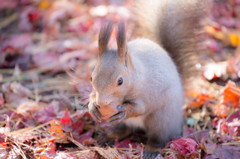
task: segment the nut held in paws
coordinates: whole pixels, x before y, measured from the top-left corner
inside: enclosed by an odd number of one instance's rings
[[[109,120],[111,116],[112,116],[117,113],[118,113],[118,111],[116,107],[108,106],[103,106],[105,107],[100,107],[99,110],[102,116],[101,118],[105,120]]]

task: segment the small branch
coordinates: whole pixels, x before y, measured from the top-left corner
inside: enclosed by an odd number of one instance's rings
[[[17,17],[17,13],[13,13],[13,14],[6,18],[2,21],[0,23],[0,30],[6,27],[10,24],[17,19],[18,15]]]

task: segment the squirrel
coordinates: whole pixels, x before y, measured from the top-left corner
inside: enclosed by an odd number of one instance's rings
[[[182,134],[183,120],[183,115],[182,110],[184,102],[184,81],[189,78],[194,69],[193,60],[199,51],[200,38],[199,37],[203,28],[201,22],[204,18],[211,3],[207,0],[151,0],[147,1],[143,0],[138,0],[135,9],[135,17],[136,21],[135,34],[138,38],[127,42],[124,21],[120,21],[118,25],[117,40],[117,49],[109,49],[108,44],[113,28],[113,22],[110,22],[101,28],[98,41],[99,51],[96,64],[91,78],[93,89],[90,95],[88,107],[90,112],[98,121],[107,116],[109,121],[115,130],[113,134],[117,134],[121,137],[140,128],[146,132],[147,140],[146,146],[144,152],[144,158],[152,158],[173,138]],[[110,110],[110,112],[104,114],[104,109]]]

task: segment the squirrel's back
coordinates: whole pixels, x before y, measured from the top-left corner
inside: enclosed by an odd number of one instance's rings
[[[178,81],[180,81],[178,72],[176,71],[177,69],[168,53],[161,47],[154,42],[150,40],[143,38],[140,38],[133,40],[128,43],[128,50],[130,53],[134,66],[136,66],[135,70],[139,70],[141,71],[145,69],[145,75],[142,75],[147,78],[152,79],[156,82],[158,82],[159,83],[155,85],[160,85],[162,89],[173,83],[177,84]],[[144,82],[149,84],[147,85],[152,85],[152,82]],[[134,63],[136,61],[139,63]],[[140,66],[144,68],[139,68]]]
[[[197,60],[197,55],[202,49],[199,44],[201,44],[203,29],[201,22],[206,16],[209,7],[211,6],[209,0],[147,0],[139,0],[135,8],[136,20],[136,25],[135,36],[140,37],[151,39],[161,45],[169,54],[172,57],[178,68],[178,70],[184,80],[188,79],[195,71],[196,73],[194,65],[195,65]]]
[[[171,58],[165,50],[153,41],[143,38],[139,38],[134,40],[133,40],[128,43],[128,50],[131,57],[132,62],[135,67],[133,72],[134,76],[137,85],[134,88],[133,93],[136,94],[136,92],[144,92],[142,97],[144,101],[148,107],[148,111],[152,112],[159,109],[159,104],[163,104],[165,99],[166,99],[168,90],[174,90],[178,97],[178,106],[173,109],[179,109],[180,112],[183,104],[182,101],[183,96],[182,87],[180,77],[178,72],[176,66]],[[173,94],[169,95],[173,97]]]

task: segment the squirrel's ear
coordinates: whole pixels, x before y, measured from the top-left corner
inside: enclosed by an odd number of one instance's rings
[[[125,29],[125,25],[123,20],[121,20],[118,25],[117,41],[117,45],[118,49],[117,50],[119,58],[121,62],[127,62],[127,50],[128,52],[127,47],[126,36]]]
[[[98,43],[99,51],[99,56],[100,56],[107,50],[107,46],[112,32],[113,26],[113,21],[109,21],[106,26],[105,24],[101,29],[99,35]]]

